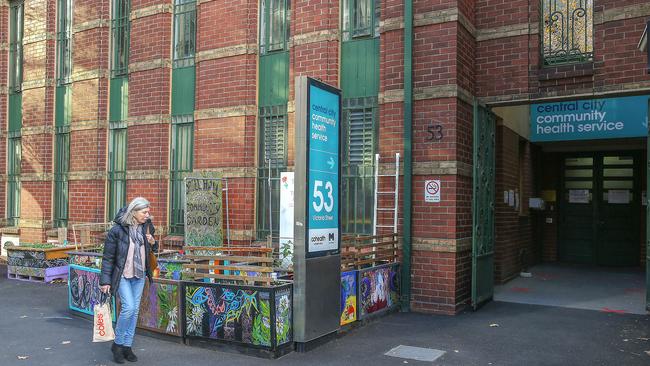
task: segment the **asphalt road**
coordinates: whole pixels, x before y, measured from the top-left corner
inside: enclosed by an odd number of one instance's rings
[[[135,365],[313,365],[455,365],[628,365],[650,365],[650,316],[619,314],[541,306],[493,302],[476,312],[467,312],[454,317],[403,313],[392,314],[353,330],[307,353],[292,353],[276,360],[270,360],[229,352],[222,352],[193,347],[140,335],[136,336],[134,350],[141,360]],[[47,285],[6,279],[6,267],[0,265],[0,366],[55,365],[112,365],[109,343],[92,343],[92,325],[90,321],[72,316],[68,310],[66,284]],[[447,352],[434,362],[410,360],[388,356],[384,354],[398,345],[404,345],[436,349]]]

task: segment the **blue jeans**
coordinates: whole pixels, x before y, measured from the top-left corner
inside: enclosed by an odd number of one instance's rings
[[[145,278],[139,279],[135,277],[129,279],[122,277],[120,283],[118,291],[121,303],[121,309],[116,323],[115,332],[115,343],[122,346],[131,347],[133,340],[138,317],[140,302],[145,283]]]

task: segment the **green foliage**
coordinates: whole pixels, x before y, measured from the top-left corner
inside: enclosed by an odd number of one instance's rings
[[[271,339],[270,330],[270,307],[267,299],[260,302],[260,311],[254,320],[253,331],[252,329],[253,344],[257,345],[261,345],[270,346],[271,344],[270,337]]]

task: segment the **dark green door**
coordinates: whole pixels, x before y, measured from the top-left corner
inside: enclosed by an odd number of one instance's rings
[[[560,235],[559,256],[561,261],[575,263],[594,264],[608,266],[638,266],[640,224],[636,213],[640,213],[640,183],[639,154],[632,152],[623,153],[596,153],[568,156],[563,159],[563,175],[560,214]]]
[[[475,104],[474,110],[473,163],[473,239],[472,262],[472,307],[475,309],[493,297],[494,281],[494,222],[495,178],[495,128],[496,122],[495,115],[485,108]]]

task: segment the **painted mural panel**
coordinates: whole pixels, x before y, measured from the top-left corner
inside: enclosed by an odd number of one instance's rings
[[[185,302],[186,310],[186,335],[204,337],[215,339],[233,341],[250,344],[270,346],[270,316],[269,293],[235,286],[213,286],[187,285]]]
[[[386,310],[398,305],[399,297],[399,285],[400,283],[398,265],[391,264],[359,271],[359,294],[360,298],[359,309],[359,318],[361,319],[370,314]]]
[[[99,283],[100,271],[96,269],[80,267],[75,265],[70,265],[69,270],[68,290],[69,294],[69,305],[70,309],[84,313],[89,315],[93,315],[94,305],[99,303],[101,294]],[[115,310],[115,304],[113,299],[111,309]],[[115,311],[112,311],[112,317],[115,321]]]
[[[185,214],[184,218],[185,228],[185,244],[189,246],[222,246],[223,242],[222,223],[223,223],[222,200],[222,186],[220,178],[210,177],[211,173],[206,173],[201,177],[187,177],[185,181]]]
[[[180,286],[178,282],[161,279],[155,279],[151,286],[149,281],[145,281],[145,286],[141,300],[140,309],[138,319],[138,327],[161,333],[177,336],[181,336],[180,313],[181,309]]]
[[[48,268],[64,266],[68,265],[68,261],[66,258],[46,259],[46,254],[42,251],[12,250],[7,250],[8,258],[8,266],[22,267],[43,268]]]
[[[357,320],[357,271],[349,271],[341,273],[341,310],[340,308],[341,313],[340,324],[343,325],[351,323]]]
[[[237,342],[249,345],[270,348],[292,341],[292,289],[290,285],[270,288],[229,285],[209,284],[205,285],[184,283],[185,291],[185,306],[184,310],[185,334],[189,337],[198,337]]]
[[[276,332],[277,344],[280,345],[288,342],[292,340],[292,292],[291,287],[276,291],[275,298],[275,303],[276,307],[275,311],[276,317]]]

